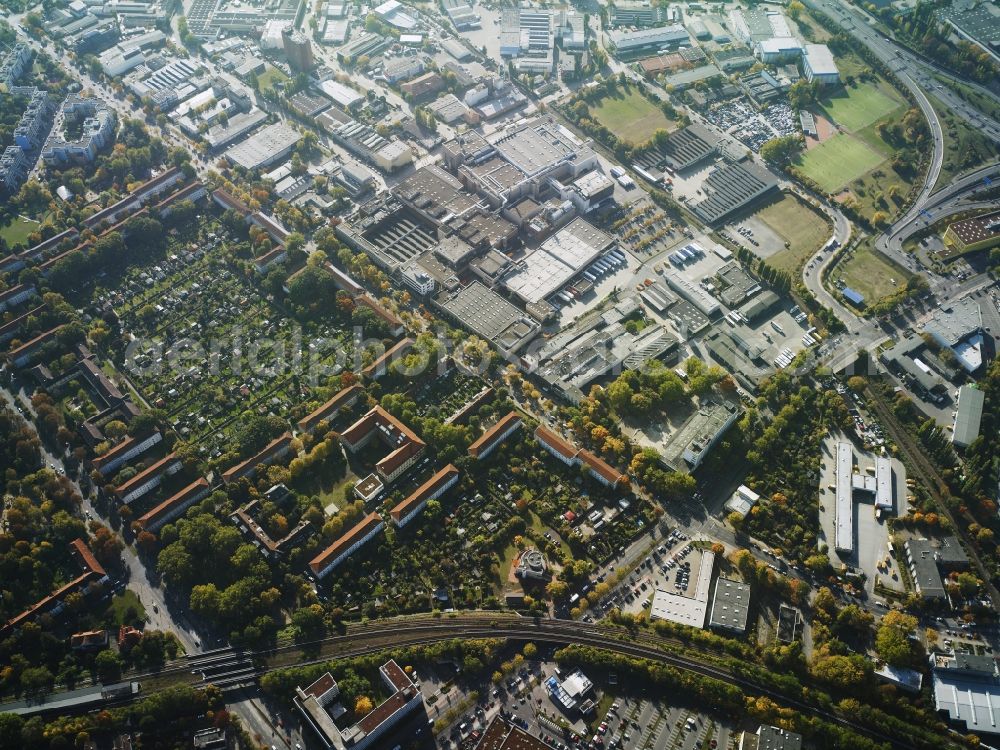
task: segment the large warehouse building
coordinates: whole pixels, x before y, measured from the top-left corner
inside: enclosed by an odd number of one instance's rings
[[[581,218],[576,219],[545,241],[539,248],[525,256],[517,265],[514,271],[503,280],[506,287],[526,303],[538,303],[558,291],[592,262],[614,246],[614,238],[593,226]]]

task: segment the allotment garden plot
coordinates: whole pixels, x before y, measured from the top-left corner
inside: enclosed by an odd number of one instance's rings
[[[323,384],[323,376],[335,373],[343,363],[349,366],[349,334],[328,325],[300,325],[264,299],[261,293],[225,260],[220,249],[198,258],[172,256],[155,266],[130,272],[111,300],[123,327],[135,340],[122,369],[150,405],[162,409],[182,438],[198,445],[203,454],[218,455],[242,412],[283,414],[307,397],[313,376],[320,375],[317,384]]]

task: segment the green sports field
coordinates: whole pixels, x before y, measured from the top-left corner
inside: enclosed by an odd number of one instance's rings
[[[657,130],[663,129],[669,132],[675,130],[678,125],[666,117],[661,110],[630,87],[623,92],[619,90],[616,94],[602,98],[597,105],[590,108],[591,116],[622,140],[638,146],[648,141]]]
[[[902,102],[882,89],[878,84],[867,83],[839,89],[833,97],[822,100],[821,105],[826,115],[848,132],[854,132],[884,117],[903,105]]]
[[[834,193],[873,169],[884,161],[885,157],[860,140],[848,134],[839,133],[822,143],[806,151],[800,156],[797,166],[802,173],[813,181],[825,192]]]

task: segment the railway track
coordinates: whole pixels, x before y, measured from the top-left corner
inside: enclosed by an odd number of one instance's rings
[[[147,680],[158,687],[174,685],[206,686],[210,684],[227,691],[254,685],[264,675],[289,667],[321,663],[336,658],[352,658],[389,649],[429,645],[455,639],[504,639],[563,645],[590,646],[626,656],[649,660],[736,686],[748,694],[766,696],[786,706],[817,717],[900,750],[918,750],[916,745],[885,732],[807,703],[734,672],[726,666],[694,655],[678,653],[673,649],[691,648],[680,640],[633,632],[623,628],[571,621],[521,617],[504,613],[490,613],[448,618],[421,617],[401,618],[349,626],[346,633],[328,637],[308,643],[290,644],[263,651],[242,651],[231,648],[223,648],[173,661],[158,672],[128,676],[135,681]]]
[[[966,529],[974,519],[967,517],[957,518],[944,501],[943,492],[948,487],[934,465],[906,429],[895,416],[892,411],[872,389],[866,388],[867,400],[874,405],[876,412],[901,452],[907,458],[909,467],[929,490],[937,511],[948,520],[952,528],[964,541],[967,554],[973,562],[993,602],[1000,602],[1000,595],[975,547],[967,536]]]
[[[646,659],[736,686],[749,694],[764,695],[792,708],[813,715],[901,750],[916,750],[916,746],[875,728],[863,725],[779,692],[733,672],[725,666],[665,650],[684,645],[676,639],[661,639],[651,635],[632,633],[622,628],[606,628],[573,621],[486,616],[449,620],[431,619],[388,621],[353,627],[348,634],[322,639],[306,646],[319,649],[314,657],[302,658],[302,645],[287,646],[267,652],[252,653],[222,652],[216,655],[197,657],[201,665],[201,682],[227,690],[245,687],[267,674],[292,665],[301,666],[325,662],[332,658],[352,658],[391,648],[416,647],[453,639],[506,639],[565,645],[591,646],[631,657]]]

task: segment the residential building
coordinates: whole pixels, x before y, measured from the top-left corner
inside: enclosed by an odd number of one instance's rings
[[[356,453],[371,443],[376,437],[389,448],[390,452],[376,463],[375,467],[378,474],[385,483],[391,483],[409,468],[423,454],[426,444],[407,426],[380,406],[376,406],[341,434],[342,444],[352,453]]]
[[[149,435],[129,436],[103,454],[92,459],[90,465],[105,477],[112,476],[121,466],[144,453],[162,441],[162,434],[158,431],[154,431]]]
[[[163,479],[179,472],[184,466],[175,453],[171,453],[148,467],[124,483],[116,487],[114,491],[119,500],[124,506],[142,497],[162,484]]]
[[[154,533],[167,524],[180,517],[193,505],[206,497],[212,491],[208,482],[205,478],[200,478],[138,518],[137,523],[143,530]]]
[[[25,71],[29,69],[34,55],[33,49],[27,44],[18,42],[14,46],[4,53],[0,61],[0,80],[8,89],[16,84]]]
[[[477,460],[482,460],[492,453],[497,447],[522,426],[523,422],[519,413],[512,410],[500,419],[469,446],[468,454]]]
[[[322,579],[383,530],[385,525],[383,519],[376,513],[370,513],[351,529],[344,534],[318,555],[309,563],[309,567],[317,579]]]
[[[244,533],[250,534],[252,541],[264,556],[269,559],[281,556],[290,548],[304,541],[312,532],[312,525],[303,518],[281,538],[274,540],[254,517],[261,509],[262,502],[260,498],[256,498],[245,506],[236,510],[230,517]],[[270,502],[281,503],[292,496],[285,485],[277,485],[268,490],[265,496]]]
[[[397,527],[402,527],[406,525],[412,520],[425,508],[428,501],[439,497],[457,482],[459,477],[459,471],[453,464],[449,464],[436,473],[390,511],[390,516]]]
[[[0,292],[0,313],[5,312],[8,308],[16,306],[33,297],[38,293],[34,284],[18,284]]]
[[[323,423],[334,419],[342,410],[352,408],[363,394],[364,390],[360,385],[355,384],[343,389],[324,404],[298,422],[297,427],[299,433],[312,433]]]
[[[405,671],[393,659],[381,666],[379,672],[385,686],[390,693],[389,697],[354,724],[342,729],[335,724],[334,717],[344,714],[344,708],[338,704],[331,705],[340,695],[339,687],[331,674],[327,672],[306,688],[296,688],[296,696],[293,701],[305,720],[325,748],[329,750],[364,750],[379,743],[387,747],[391,744],[386,739],[395,726],[422,705],[422,696],[418,686]]]
[[[43,614],[47,614],[54,617],[62,613],[66,607],[65,600],[70,594],[79,593],[85,596],[103,591],[110,579],[102,565],[98,562],[84,540],[77,539],[70,543],[70,552],[82,570],[81,574],[48,596],[10,620],[0,628],[0,637],[4,637],[24,624]]]
[[[256,454],[237,465],[222,473],[224,483],[229,484],[243,477],[251,478],[255,476],[258,466],[272,464],[282,459],[291,451],[293,438],[290,432],[285,432],[284,434],[270,442]]]
[[[34,362],[45,346],[57,340],[59,332],[65,327],[61,325],[39,335],[6,354],[8,361],[17,369],[21,369]]]
[[[171,167],[142,184],[123,199],[87,217],[83,221],[84,226],[91,229],[95,229],[101,226],[115,224],[124,214],[131,213],[141,207],[149,204],[185,179],[185,174],[177,167]]]
[[[114,109],[100,99],[92,98],[84,98],[71,94],[63,103],[61,113],[63,119],[62,127],[53,129],[41,151],[41,158],[50,166],[60,167],[72,164],[92,163],[99,152],[109,146],[114,140],[117,124],[117,117]],[[66,127],[72,127],[80,132],[77,137],[67,140],[65,136]]]
[[[379,356],[369,365],[362,370],[362,374],[367,378],[373,380],[377,380],[386,374],[390,365],[397,360],[404,358],[416,342],[407,336],[394,345],[383,354]]]
[[[586,449],[580,449],[547,427],[539,424],[534,433],[534,437],[545,450],[558,460],[569,466],[585,466],[592,477],[601,483],[612,488],[628,484],[628,477],[612,467],[602,459]]]

